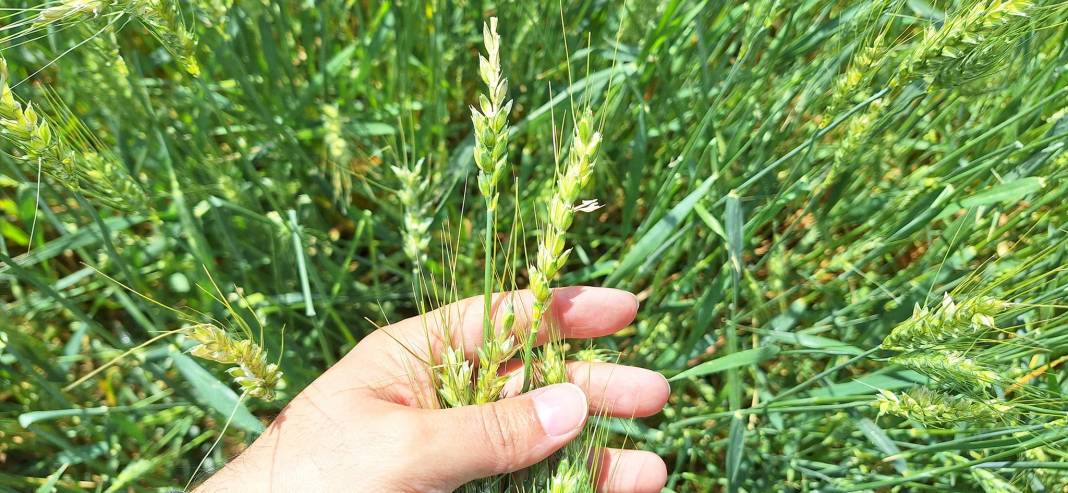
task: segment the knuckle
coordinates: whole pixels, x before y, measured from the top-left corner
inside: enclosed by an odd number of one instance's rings
[[[484,437],[494,457],[494,462],[498,470],[512,468],[518,458],[516,454],[516,450],[522,449],[523,431],[520,423],[498,405],[488,405],[483,408],[481,414],[481,424]]]

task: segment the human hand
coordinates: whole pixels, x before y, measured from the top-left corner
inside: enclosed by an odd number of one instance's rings
[[[544,387],[518,396],[522,378],[513,378],[506,387],[507,398],[490,404],[433,410],[438,397],[427,372],[428,351],[435,362],[450,343],[465,349],[470,360],[481,343],[484,299],[479,296],[379,329],[362,340],[354,349],[294,398],[264,433],[241,455],[201,486],[197,491],[358,491],[445,492],[482,477],[516,471],[539,462],[578,436],[590,412],[620,417],[642,417],[658,413],[668,400],[669,386],[660,374],[644,369],[606,363],[569,362],[570,382]],[[548,315],[566,338],[588,338],[609,335],[627,326],[636,315],[637,299],[628,292],[606,288],[574,287],[555,289]],[[666,482],[666,465],[655,453],[607,448],[600,456],[598,491],[613,493],[659,492]],[[518,291],[512,298],[516,313],[515,330],[521,335],[529,330],[530,292]],[[539,344],[546,342],[546,330],[538,331]],[[444,340],[449,326],[453,341]],[[495,307],[506,297],[496,295]]]

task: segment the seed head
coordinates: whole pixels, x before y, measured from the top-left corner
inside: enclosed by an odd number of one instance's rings
[[[267,362],[266,353],[261,347],[248,339],[236,340],[227,332],[212,324],[197,324],[187,328],[187,335],[199,344],[189,351],[193,356],[234,366],[226,371],[242,389],[249,396],[269,401],[274,399],[276,390],[283,374],[276,364]]]
[[[929,352],[915,352],[892,357],[890,361],[927,376],[945,388],[967,395],[985,395],[993,386],[1005,384],[1005,380],[998,373],[974,360],[954,351],[933,351]]]
[[[910,56],[901,65],[895,83],[904,84],[918,75],[943,85],[969,81],[987,74],[996,67],[1008,49],[1025,34],[1031,6],[1029,2],[1017,0],[986,0],[974,3],[970,8],[949,14],[946,20],[937,27],[929,27]]]
[[[548,493],[574,493],[592,490],[591,479],[588,470],[584,464],[575,465],[568,457],[564,457],[557,465],[554,473],[548,479],[548,483],[543,490]]]
[[[413,264],[413,271],[417,271],[426,262],[430,239],[429,232],[432,220],[427,211],[426,191],[428,186],[428,180],[423,175],[424,161],[420,160],[410,167],[398,166],[391,167],[399,182],[396,195],[403,209],[403,222],[402,226],[403,248],[406,255]]]
[[[473,403],[472,384],[473,369],[470,361],[466,360],[462,351],[456,348],[450,347],[445,350],[442,363],[437,373],[440,381],[438,391],[441,400],[450,407],[460,407]]]
[[[902,351],[908,351],[939,346],[955,340],[965,340],[977,338],[986,332],[996,329],[995,318],[1009,305],[997,299],[983,296],[967,299],[957,304],[947,292],[940,305],[933,309],[916,306],[912,316],[895,327],[882,343],[884,348]]]
[[[970,468],[972,478],[978,483],[984,492],[1009,493],[1021,493],[1020,489],[994,472],[981,468]]]
[[[530,286],[534,296],[532,323],[532,331],[536,331],[550,300],[551,294],[550,284],[564,266],[570,253],[570,249],[565,249],[565,236],[573,221],[579,196],[587,185],[597,162],[597,155],[602,135],[594,129],[594,120],[592,112],[585,111],[577,121],[570,149],[563,170],[557,173],[557,191],[551,198],[548,209],[548,219],[538,245],[535,264],[529,268]]]
[[[29,102],[24,106],[15,97],[9,84],[6,60],[0,56],[0,130],[3,136],[22,152],[24,160],[34,167],[53,177],[70,189],[83,192],[112,207],[131,210],[143,209],[147,201],[144,193],[121,164],[89,149],[81,149],[53,130],[52,124]]]
[[[332,185],[335,201],[343,204],[348,202],[352,184],[352,169],[353,155],[344,134],[344,121],[336,104],[326,104],[321,106],[323,137],[326,158],[324,163]]]
[[[494,16],[484,27],[484,41],[486,54],[479,57],[480,76],[486,87],[486,94],[479,94],[478,105],[470,108],[475,138],[473,157],[479,171],[478,184],[481,195],[486,199],[488,208],[491,212],[496,209],[498,200],[497,185],[506,170],[508,134],[507,120],[512,104],[511,100],[505,101],[507,94],[507,79],[502,77],[499,53],[500,40],[497,30],[497,20]]]
[[[831,98],[832,102],[829,114],[836,114],[847,101],[855,97],[861,85],[870,77],[872,72],[881,62],[886,52],[886,48],[883,41],[883,37],[880,35],[873,38],[871,42],[857,51],[850,62],[846,71],[835,79]]]
[[[879,415],[891,414],[910,419],[925,425],[939,425],[964,421],[972,421],[983,423],[1005,419],[1012,410],[1012,406],[996,399],[980,401],[963,396],[952,395],[944,392],[931,390],[923,386],[913,390],[897,394],[887,390],[881,390],[878,399]]]
[[[128,3],[128,8],[160,41],[165,49],[175,56],[182,67],[192,76],[198,76],[200,72],[200,67],[195,55],[197,40],[196,36],[185,24],[178,9],[178,2],[171,0],[121,0]]]
[[[542,352],[538,367],[541,383],[545,385],[549,385],[568,382],[569,378],[564,352],[564,347],[559,343],[555,342],[547,344]]]
[[[59,21],[72,21],[87,17],[94,17],[100,14],[107,4],[104,0],[61,0],[61,1],[41,10],[38,14],[37,18],[34,23],[34,28],[44,26]]]

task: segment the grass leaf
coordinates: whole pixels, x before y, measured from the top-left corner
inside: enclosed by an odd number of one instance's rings
[[[215,410],[221,418],[225,419],[233,413],[232,425],[239,429],[254,433],[262,433],[264,425],[251,414],[243,402],[239,402],[239,396],[225,384],[216,378],[196,361],[182,353],[174,353],[173,357],[175,365],[185,379],[191,386],[194,394],[199,402]]]
[[[745,350],[730,354],[698,364],[667,379],[672,382],[687,379],[696,378],[737,368],[758,364],[776,357],[780,352],[780,348],[776,346],[763,346],[763,347]]]

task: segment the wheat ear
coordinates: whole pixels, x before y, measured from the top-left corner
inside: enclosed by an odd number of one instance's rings
[[[551,284],[565,264],[571,251],[566,245],[566,233],[573,221],[580,195],[589,182],[597,162],[597,155],[601,141],[601,133],[595,129],[593,114],[587,110],[577,119],[569,151],[563,169],[557,171],[556,189],[549,203],[547,220],[538,245],[535,264],[529,267],[530,286],[533,296],[530,331],[524,344],[524,354],[529,364],[529,355],[551,301]],[[545,383],[559,383],[565,381],[567,377],[562,355],[558,353],[555,345],[548,345],[543,355],[542,374]]]
[[[266,352],[261,346],[248,339],[237,340],[224,330],[212,324],[198,324],[187,327],[186,334],[198,344],[189,351],[193,356],[225,364],[235,365],[226,371],[242,389],[242,391],[250,396],[269,401],[274,399],[276,389],[283,375],[277,364],[267,362]]]
[[[22,152],[24,159],[70,189],[87,193],[103,203],[116,208],[131,210],[140,210],[146,207],[147,199],[141,189],[118,162],[94,151],[77,149],[55,131],[55,127],[29,103],[24,106],[15,97],[10,87],[6,60],[0,55],[0,128],[9,141]]]
[[[418,270],[427,262],[430,237],[429,232],[432,220],[428,213],[426,193],[429,184],[423,172],[426,163],[421,159],[409,166],[390,166],[399,182],[399,187],[395,193],[403,211],[402,238],[402,249],[412,264],[413,277],[418,282]]]

